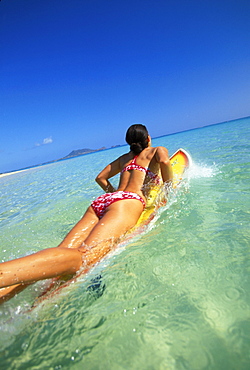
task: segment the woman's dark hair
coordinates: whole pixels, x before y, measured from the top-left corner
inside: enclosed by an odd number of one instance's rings
[[[144,149],[148,147],[148,133],[147,129],[144,125],[140,124],[135,124],[131,126],[130,126],[126,134],[126,142],[130,145],[130,149],[134,154],[138,155]]]

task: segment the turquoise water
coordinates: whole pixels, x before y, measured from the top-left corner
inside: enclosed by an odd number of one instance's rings
[[[250,182],[250,118],[230,122],[153,139],[153,145],[165,145],[171,154],[181,146],[190,153],[194,162],[176,195],[171,193],[169,204],[159,212],[158,217],[145,232],[131,241],[98,265],[87,275],[60,293],[31,311],[30,307],[46,282],[37,283],[0,307],[0,342],[1,368],[6,369],[194,369],[234,369],[241,370],[250,368],[249,250]],[[101,193],[93,178],[107,163],[126,151],[128,147],[120,147],[36,168],[0,178],[0,191],[1,195],[0,256],[3,261],[57,245],[82,215],[91,200]]]

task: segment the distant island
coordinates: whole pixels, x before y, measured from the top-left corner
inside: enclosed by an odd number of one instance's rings
[[[80,149],[71,151],[68,155],[60,159],[66,159],[82,155],[91,153],[107,149],[106,147],[103,147],[99,149]]]
[[[56,162],[61,161],[79,156],[83,155],[100,151],[108,149],[116,148],[122,146],[120,145],[115,145],[108,148],[104,147],[97,149],[87,149],[89,148],[74,150],[69,153],[69,154],[64,157],[46,162],[23,168],[22,168],[18,170],[9,171],[4,173],[0,173],[1,176],[5,174],[17,172],[32,168],[44,165],[49,164]]]
[[[86,154],[92,153],[108,149],[108,148],[104,147],[97,149],[82,149],[74,150],[71,152],[66,156],[58,160],[62,160],[74,157],[79,156]],[[120,147],[122,145],[115,145],[110,148],[109,149]],[[58,161],[57,159],[56,161]]]

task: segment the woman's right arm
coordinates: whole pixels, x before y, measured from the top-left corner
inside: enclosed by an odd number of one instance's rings
[[[95,180],[102,189],[106,192],[112,192],[117,191],[109,181],[109,179],[113,177],[121,171],[120,166],[120,158],[117,158],[117,159],[105,167],[97,176]]]

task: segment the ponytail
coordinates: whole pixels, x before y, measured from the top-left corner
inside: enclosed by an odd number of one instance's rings
[[[136,155],[140,154],[144,149],[148,147],[148,132],[145,126],[141,124],[136,124],[131,126],[130,126],[126,134],[126,141],[130,146],[130,150]]]

